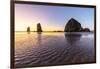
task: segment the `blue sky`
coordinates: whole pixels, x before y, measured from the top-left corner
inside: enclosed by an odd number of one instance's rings
[[[15,4],[15,31],[22,31],[26,30],[26,29],[29,25],[31,28],[31,30],[36,30],[36,27],[37,23],[41,23],[42,27],[44,31],[60,30],[64,30],[64,28],[69,19],[73,18],[80,22],[81,24],[84,28],[87,27],[91,29],[92,30],[94,30],[94,8],[88,8],[72,7],[56,6],[39,5],[34,5],[22,4]]]

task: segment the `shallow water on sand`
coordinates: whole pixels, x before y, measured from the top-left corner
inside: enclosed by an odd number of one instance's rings
[[[94,48],[94,34],[90,32],[91,33],[80,32],[82,33],[72,33],[56,32],[55,33],[53,32],[37,33],[33,32],[29,33],[25,32],[15,32],[15,66],[18,67],[26,67],[30,66],[45,65],[57,65],[61,64],[82,63],[93,62],[95,61]]]

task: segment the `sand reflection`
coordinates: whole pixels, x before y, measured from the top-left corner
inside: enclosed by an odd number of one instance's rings
[[[81,34],[77,34],[69,33],[70,34],[66,33],[65,34],[65,38],[67,42],[71,45],[75,44],[80,41],[80,39],[82,35]]]
[[[37,42],[38,46],[41,46],[42,41],[42,37],[40,36],[42,36],[42,32],[37,32]]]

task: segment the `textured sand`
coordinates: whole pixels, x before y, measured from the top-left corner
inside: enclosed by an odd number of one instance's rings
[[[28,33],[16,33],[15,36],[15,63],[16,67],[26,67],[30,66],[45,65],[55,65],[64,64],[77,63],[92,62],[96,61],[94,59],[94,39],[93,34],[87,33],[83,34],[85,33],[78,34],[78,33],[75,35],[69,35],[67,32],[66,36],[64,33],[44,33],[40,34],[34,33],[26,34]]]

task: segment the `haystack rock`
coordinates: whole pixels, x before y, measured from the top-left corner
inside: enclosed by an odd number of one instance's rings
[[[37,32],[42,32],[42,28],[40,23],[38,23],[37,26]]]
[[[81,25],[78,21],[73,18],[71,18],[67,23],[65,27],[64,32],[80,32],[82,28]]]

